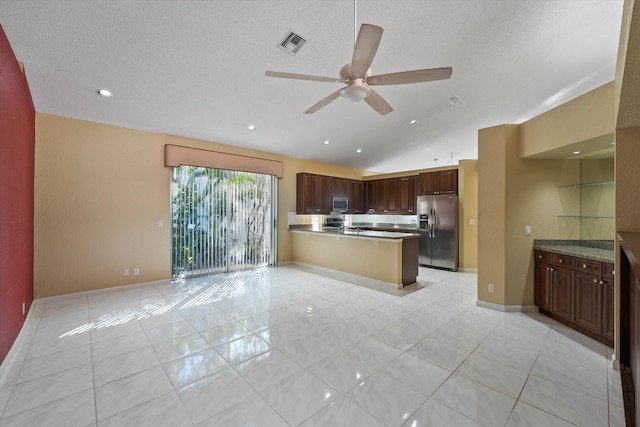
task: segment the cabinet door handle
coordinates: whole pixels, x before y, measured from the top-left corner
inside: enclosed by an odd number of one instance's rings
[[[596,283],[599,281],[597,279],[593,279],[593,282]]]
[[[605,283],[601,280],[600,279],[599,284],[603,284]]]
[[[587,267],[586,263],[585,265],[584,263],[582,267],[586,269]]]
[[[550,271],[554,271],[554,269],[552,268],[550,268]]]
[[[563,259],[559,259],[559,263],[563,263]]]
[[[539,255],[538,258],[541,259],[544,257],[541,255]]]

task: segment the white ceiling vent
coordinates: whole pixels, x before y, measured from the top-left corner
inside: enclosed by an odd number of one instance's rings
[[[280,48],[294,55],[298,52],[298,51],[307,41],[301,36],[291,31],[285,35],[278,45]]]
[[[448,102],[452,105],[456,104],[457,103],[463,99],[460,96],[456,95],[455,95],[449,99]]]

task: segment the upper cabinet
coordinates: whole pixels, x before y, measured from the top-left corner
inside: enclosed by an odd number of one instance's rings
[[[366,205],[366,211],[376,213],[410,214],[415,213],[416,205],[416,188],[417,176],[410,176],[366,181],[365,183]]]
[[[351,206],[350,211],[354,213],[363,213],[363,181],[306,173],[297,173],[296,200],[296,210],[298,214],[329,214],[331,210],[332,196],[348,196],[351,201]]]
[[[438,171],[432,172],[420,173],[419,178],[420,183],[418,194],[423,195],[452,194],[458,194],[458,169],[451,169],[449,170]]]
[[[297,214],[329,214],[331,210],[332,196],[349,196],[351,203],[349,213],[406,214],[415,214],[416,208],[417,196],[427,194],[457,194],[458,188],[458,169],[424,173],[418,175],[388,178],[365,181],[305,173],[297,173],[296,204]]]
[[[416,207],[417,188],[419,183],[419,176],[411,176],[407,177],[402,177],[398,178],[398,213],[409,214],[415,213]]]
[[[331,209],[332,185],[331,178],[327,176],[303,173],[297,173],[297,180],[296,209],[298,214],[329,214]]]

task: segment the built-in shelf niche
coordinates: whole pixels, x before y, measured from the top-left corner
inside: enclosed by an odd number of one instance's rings
[[[569,239],[592,240],[613,240],[615,233],[615,187],[613,179],[613,159],[600,159],[596,160],[586,159],[581,161],[580,183],[557,186],[561,204],[561,211],[558,217],[559,226],[562,238]]]

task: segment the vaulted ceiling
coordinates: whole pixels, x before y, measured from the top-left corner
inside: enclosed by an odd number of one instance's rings
[[[54,0],[0,0],[0,21],[19,60],[24,63],[36,111],[232,145],[384,173],[456,164],[459,160],[477,158],[477,129],[505,123],[520,123],[614,79],[623,0],[418,0],[329,0],[112,0],[96,1]],[[395,110],[381,117],[364,102],[353,103],[341,97],[312,115],[302,112],[341,86],[337,83],[279,79],[265,76],[267,70],[337,77],[342,66],[351,61],[355,31],[364,22],[385,28],[372,68],[373,75],[424,68],[454,67],[449,80],[374,88]],[[291,30],[307,40],[295,56],[279,48],[279,41]],[[111,98],[100,98],[95,91],[106,87],[114,93]],[[455,95],[462,99],[455,104],[448,101]]]

